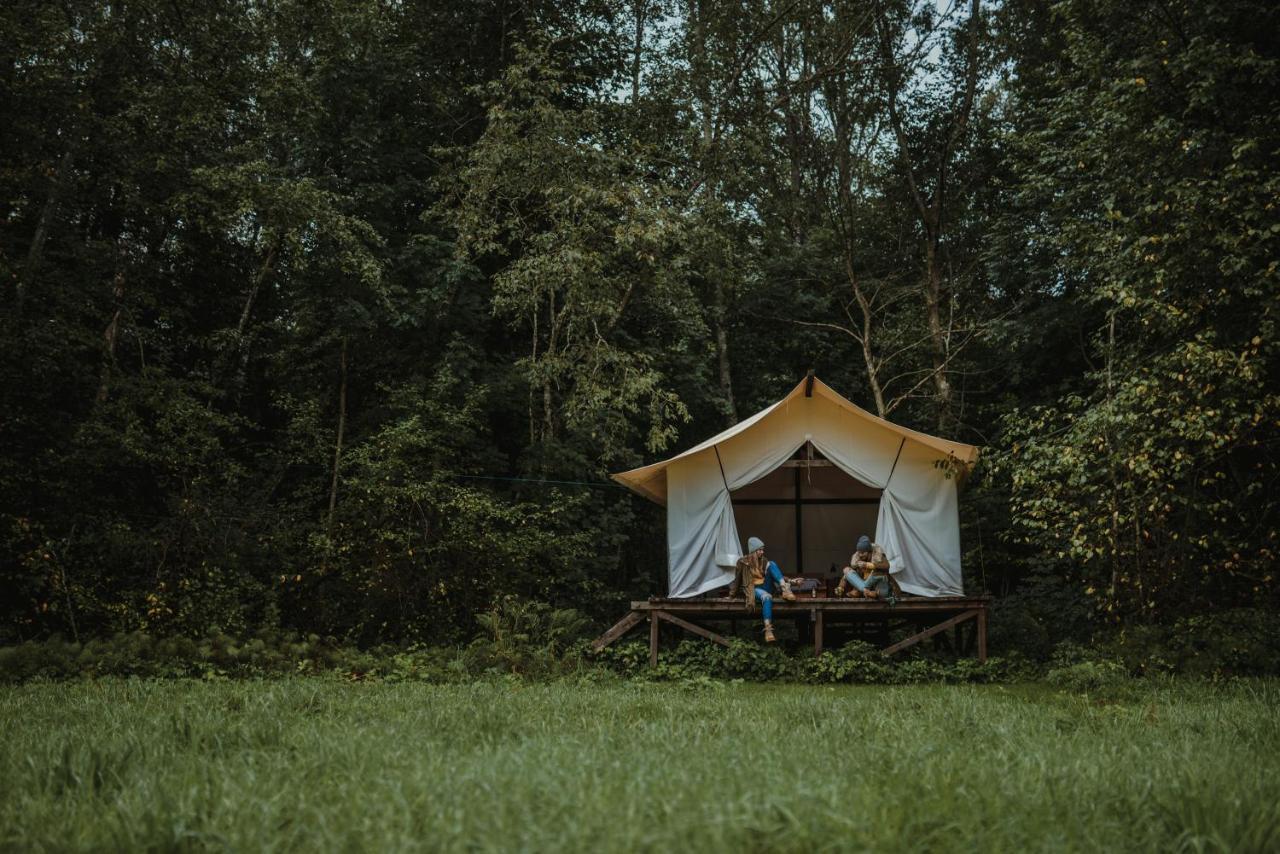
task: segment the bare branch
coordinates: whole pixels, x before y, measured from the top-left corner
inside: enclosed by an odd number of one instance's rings
[[[814,328],[821,328],[841,332],[849,336],[860,343],[862,339],[859,334],[850,328],[833,323],[806,321],[790,319],[789,322],[796,325]]]

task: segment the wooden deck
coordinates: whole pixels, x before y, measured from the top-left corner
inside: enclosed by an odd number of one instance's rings
[[[927,597],[905,596],[892,606],[881,600],[841,599],[799,594],[793,603],[775,597],[773,609],[775,623],[788,619],[796,621],[801,637],[811,636],[815,655],[822,654],[826,627],[833,623],[879,623],[886,629],[908,624],[919,630],[907,638],[882,648],[883,655],[891,655],[950,629],[954,630],[957,649],[963,650],[965,646],[962,627],[971,622],[974,629],[969,637],[980,663],[987,660],[987,619],[991,597]],[[651,666],[656,666],[661,627],[665,623],[716,643],[728,645],[726,637],[700,624],[711,621],[761,620],[759,608],[749,613],[741,599],[718,598],[696,599],[652,598],[646,601],[633,601],[629,613],[592,643],[597,651],[619,639],[646,620],[649,624]]]

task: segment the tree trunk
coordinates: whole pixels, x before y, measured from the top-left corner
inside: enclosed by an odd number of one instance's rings
[[[253,280],[238,323],[236,332],[237,366],[233,387],[237,396],[241,393],[246,377],[250,355],[246,331],[253,306],[263,283],[273,266],[283,238],[278,236],[270,245],[266,255]]]
[[[714,322],[720,386],[727,426],[733,426],[739,421],[732,386],[731,366],[727,341],[727,313],[725,287],[722,281],[718,280],[713,286],[715,297],[715,303],[712,314]]]
[[[701,0],[696,5],[696,12],[693,23],[696,55],[704,67],[694,69],[696,80],[695,87],[701,108],[701,185],[706,187],[708,195],[713,199],[716,195],[711,156],[715,141],[715,126],[711,101],[712,96],[709,84],[709,70],[705,65],[708,52],[707,47],[708,36],[706,22],[708,0]],[[732,386],[731,363],[728,349],[727,308],[726,288],[721,274],[718,270],[713,275],[711,316],[716,348],[721,399],[727,426],[733,426],[738,420]]]
[[[631,99],[632,105],[638,104],[640,86],[643,42],[645,30],[648,0],[633,0],[635,30],[631,71],[632,85]]]
[[[543,421],[542,430],[542,441],[546,443],[554,440],[555,430],[554,395],[553,396],[552,378],[549,370],[543,370],[542,386]],[[560,320],[564,310],[558,315],[556,310],[555,295],[554,291],[549,295],[548,312],[548,341],[545,353],[544,359],[549,359],[554,357],[556,350]]]
[[[929,239],[926,248],[926,269],[925,290],[927,319],[934,365],[933,377],[938,403],[938,425],[940,429],[948,427],[951,423],[953,390],[948,376],[949,350],[948,334],[941,317],[943,293],[943,276],[936,241]]]
[[[882,418],[887,418],[888,412],[878,374],[879,366],[874,356],[872,343],[873,331],[873,309],[861,287],[853,267],[852,247],[846,239],[845,251],[846,274],[863,319],[862,331],[859,337],[869,384],[871,388],[878,415]]]
[[[117,243],[116,269],[113,278],[113,287],[114,309],[112,317],[103,334],[104,342],[99,386],[95,398],[96,403],[100,405],[106,402],[109,396],[112,373],[116,362],[116,349],[126,290],[125,253],[122,243]]]
[[[342,340],[340,365],[339,412],[329,501],[327,519],[327,530],[332,535],[336,504],[341,459],[345,429],[348,373],[348,339],[345,335]]]
[[[44,248],[72,162],[72,155],[69,149],[61,157],[47,198],[40,217],[20,276],[16,285],[14,313],[15,319],[20,320],[23,313],[25,296],[37,273],[42,262]]]
[[[925,186],[918,180],[910,159],[910,146],[899,110],[898,100],[901,81],[901,70],[894,55],[890,33],[882,7],[877,3],[877,12],[882,70],[885,80],[887,113],[898,147],[897,159],[924,232],[925,266],[923,287],[934,368],[932,377],[938,401],[938,426],[945,430],[953,420],[953,390],[948,375],[950,354],[948,337],[941,318],[944,279],[939,249],[945,227],[944,201],[946,197],[952,156],[968,124],[974,103],[979,71],[978,37],[981,9],[980,0],[970,0],[969,24],[972,28],[967,47],[967,64],[963,88],[945,140],[938,150],[931,197],[926,199]]]

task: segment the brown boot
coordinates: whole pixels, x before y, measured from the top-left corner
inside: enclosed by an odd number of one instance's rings
[[[835,587],[832,594],[834,598],[844,598],[846,591],[846,587],[843,578]]]
[[[848,593],[848,598],[853,599],[860,599],[864,597],[863,591],[851,586]]]
[[[796,601],[796,596],[792,591],[789,583],[784,582],[782,586],[782,598],[786,601]]]
[[[879,598],[879,595],[877,591],[873,589],[869,589],[865,591],[865,597],[870,600],[874,600]]]
[[[776,638],[774,634],[772,623],[767,620],[764,624],[764,638],[766,643],[772,643],[776,641]]]

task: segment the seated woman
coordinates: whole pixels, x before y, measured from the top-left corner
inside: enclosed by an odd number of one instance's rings
[[[890,565],[881,545],[872,542],[868,536],[864,535],[859,538],[849,566],[844,567],[841,580],[834,591],[837,598],[845,596],[847,588],[850,599],[864,597],[871,599],[882,597],[891,605],[896,604],[895,586],[888,572]]]
[[[779,593],[785,601],[794,601],[795,597],[777,564],[764,558],[764,542],[756,537],[749,537],[748,542],[748,554],[738,560],[734,579],[730,587],[729,596],[734,597],[739,589],[743,592],[748,610],[754,610],[757,601],[761,603],[763,611],[765,641],[771,643],[776,641],[772,621],[772,602],[774,593]]]

